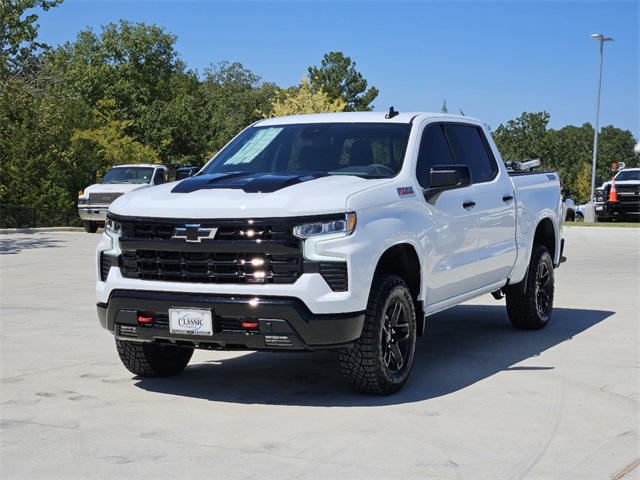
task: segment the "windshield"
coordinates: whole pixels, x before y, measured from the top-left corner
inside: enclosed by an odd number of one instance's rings
[[[153,168],[145,167],[117,167],[112,169],[106,174],[101,183],[103,184],[114,183],[124,183],[145,184],[149,184],[152,178]]]
[[[250,128],[246,130],[216,156],[213,161],[204,167],[198,175],[217,173],[244,172],[255,174],[285,174],[305,172],[320,172],[332,175],[355,175],[365,178],[381,178],[392,177],[400,170],[410,128],[409,124],[364,124],[344,123],[330,124],[300,124]]]
[[[640,181],[640,170],[624,170],[619,172],[615,178],[616,181],[620,181],[631,180]]]

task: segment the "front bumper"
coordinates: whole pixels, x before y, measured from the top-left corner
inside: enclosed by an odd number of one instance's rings
[[[636,203],[596,203],[595,208],[595,213],[597,218],[619,218],[628,217],[637,219],[640,218],[640,204]]]
[[[80,218],[84,221],[93,221],[105,223],[106,219],[107,212],[109,207],[107,206],[103,207],[91,206],[85,207],[78,207],[78,213]]]
[[[118,290],[114,290],[111,295],[108,304],[98,303],[97,308],[101,325],[121,340],[173,343],[205,349],[240,350],[319,350],[348,348],[361,334],[364,321],[364,311],[337,315],[319,315],[311,313],[301,300],[293,298],[234,296]],[[214,320],[213,336],[204,336],[170,333],[168,314],[169,308],[187,308],[210,309]],[[243,327],[243,323],[252,324],[251,328]],[[143,317],[146,321],[140,321],[138,317]],[[150,323],[147,318],[154,318]]]

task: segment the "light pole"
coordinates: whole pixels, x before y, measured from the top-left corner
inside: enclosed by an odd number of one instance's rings
[[[589,202],[592,203],[594,197],[596,173],[597,145],[598,141],[599,106],[600,104],[601,80],[603,57],[603,48],[604,42],[613,41],[613,39],[604,37],[602,34],[592,34],[591,36],[600,41],[600,61],[598,79],[595,126],[592,171],[592,177],[590,197]]]

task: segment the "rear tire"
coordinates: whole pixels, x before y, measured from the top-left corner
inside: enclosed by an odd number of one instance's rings
[[[539,245],[534,245],[528,272],[526,289],[524,293],[506,293],[506,303],[509,319],[515,328],[523,330],[538,330],[544,328],[550,319],[553,310],[554,290],[554,278],[553,263],[546,247]]]
[[[96,232],[98,228],[98,223],[93,221],[84,221],[83,224],[86,232],[89,233],[96,233]]]
[[[416,337],[416,316],[414,303],[409,290],[403,279],[394,275],[376,275],[374,279],[369,297],[362,334],[351,349],[340,351],[340,360],[343,376],[353,389],[359,393],[375,395],[387,395],[397,392],[406,382],[410,373],[414,358]]]
[[[189,347],[151,343],[142,343],[127,341],[116,340],[116,345],[119,356],[123,364],[130,372],[143,377],[162,377],[174,375],[180,373],[188,364],[193,354],[194,349]]]

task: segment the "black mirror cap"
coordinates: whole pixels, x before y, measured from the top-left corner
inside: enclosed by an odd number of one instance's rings
[[[468,165],[437,165],[432,167],[430,174],[430,187],[423,191],[426,201],[433,204],[439,195],[444,191],[467,187],[472,185],[471,171]]]

